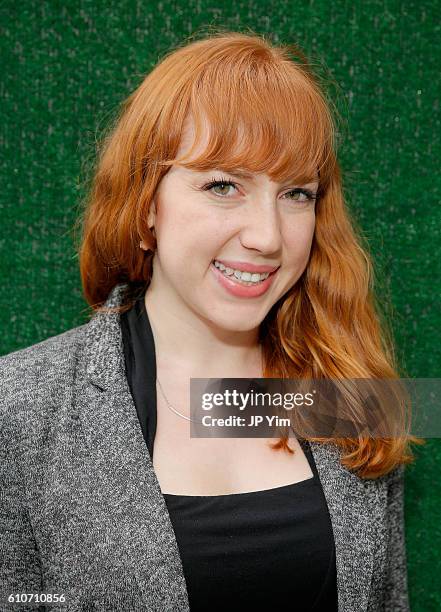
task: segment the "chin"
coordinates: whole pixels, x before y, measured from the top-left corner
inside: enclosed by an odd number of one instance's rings
[[[220,317],[213,317],[212,312],[207,318],[210,320],[211,324],[220,329],[230,332],[249,332],[254,330],[259,327],[263,319],[257,318],[250,319],[250,317],[245,314],[240,315],[238,312],[237,316],[229,317],[224,316]]]

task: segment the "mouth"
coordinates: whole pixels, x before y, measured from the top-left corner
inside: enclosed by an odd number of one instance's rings
[[[261,296],[266,293],[272,284],[277,273],[278,273],[280,266],[272,272],[261,275],[259,280],[244,280],[233,273],[231,273],[231,269],[221,271],[215,264],[215,260],[212,260],[210,267],[219,285],[231,295],[242,298],[256,298]]]
[[[229,280],[243,286],[259,286],[271,276],[272,276],[277,272],[280,267],[280,265],[271,272],[259,273],[255,273],[244,271],[235,270],[227,267],[217,260],[212,260],[211,265],[221,274]]]

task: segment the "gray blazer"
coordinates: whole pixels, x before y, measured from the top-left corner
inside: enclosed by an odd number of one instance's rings
[[[18,610],[5,602],[6,595],[24,593],[52,593],[65,595],[66,604],[52,606],[52,610],[87,611],[189,611],[189,606],[183,569],[172,525],[141,430],[135,406],[126,380],[119,315],[96,313],[87,323],[0,358],[0,455],[0,582],[1,610]],[[364,481],[340,465],[338,446],[310,443],[329,509],[335,539],[339,612],[409,611],[403,509],[404,466],[377,480]],[[124,284],[114,286],[106,302],[107,306],[119,305]],[[20,607],[24,610],[40,609],[34,604]]]

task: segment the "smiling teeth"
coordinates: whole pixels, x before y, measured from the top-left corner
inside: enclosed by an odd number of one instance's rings
[[[219,269],[224,275],[229,276],[233,276],[240,281],[248,283],[255,284],[259,283],[269,277],[269,272],[260,274],[247,272],[227,267],[219,261],[214,260],[215,267]]]

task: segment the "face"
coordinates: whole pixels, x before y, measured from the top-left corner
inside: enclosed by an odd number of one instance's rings
[[[252,174],[244,176],[213,170],[200,172],[173,165],[159,185],[149,213],[149,225],[154,225],[157,244],[153,262],[153,278],[149,289],[161,294],[168,308],[175,308],[180,316],[196,316],[211,326],[230,331],[248,331],[257,329],[273,305],[294,285],[305,269],[309,257],[315,226],[315,201],[309,198],[317,193],[318,181],[303,185],[272,182],[267,174]],[[193,125],[190,121],[177,156],[187,151],[193,142]],[[274,270],[263,282],[256,274],[262,271],[261,266]],[[243,277],[239,272],[248,269],[248,274]]]

